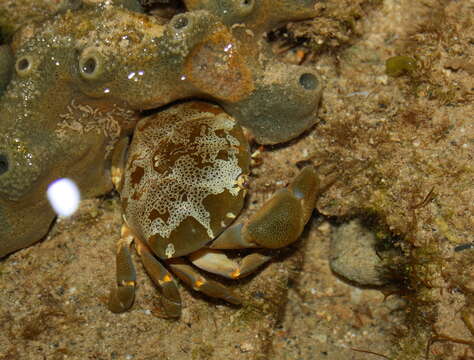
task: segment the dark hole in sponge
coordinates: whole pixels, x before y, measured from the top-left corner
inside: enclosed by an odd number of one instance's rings
[[[18,63],[18,69],[21,70],[26,70],[29,66],[29,61],[25,58],[21,59]]]
[[[180,16],[182,17],[178,17],[174,22],[173,25],[175,29],[181,29],[187,26],[188,25],[188,21],[187,17],[183,16]]]
[[[316,76],[310,73],[305,73],[300,76],[299,81],[300,84],[304,89],[309,90],[313,90],[317,88],[318,84],[318,80]]]
[[[88,74],[92,74],[95,70],[96,66],[96,61],[95,59],[91,57],[92,58],[88,58],[84,63],[82,67],[83,72]]]

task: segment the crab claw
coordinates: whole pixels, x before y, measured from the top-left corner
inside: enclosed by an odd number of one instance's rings
[[[283,189],[277,192],[270,200],[265,203],[259,211],[249,218],[247,222],[243,224],[237,224],[227,229],[214,241],[210,247],[214,249],[231,249],[261,247],[274,249],[284,247],[296,241],[301,234],[312,213],[317,196],[318,197],[320,189],[318,178],[313,167],[305,167],[293,181],[288,188]]]

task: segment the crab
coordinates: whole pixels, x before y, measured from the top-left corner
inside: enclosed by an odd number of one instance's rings
[[[132,237],[143,259],[160,259],[179,277],[192,279],[192,286],[197,287],[202,279],[178,261],[185,255],[198,266],[208,269],[210,260],[218,259],[230,267],[220,251],[223,246],[237,247],[236,243],[220,245],[225,238],[242,238],[241,247],[273,247],[293,241],[299,234],[293,222],[285,223],[291,235],[287,242],[271,241],[268,229],[258,236],[253,234],[272,224],[284,233],[280,222],[272,220],[284,204],[290,204],[289,193],[303,205],[307,196],[312,197],[312,190],[300,198],[299,183],[307,184],[312,170],[304,170],[284,195],[279,194],[246,224],[241,226],[241,237],[237,225],[223,231],[241,211],[248,171],[246,142],[240,135],[240,127],[245,127],[259,144],[277,144],[293,139],[315,124],[322,88],[319,76],[312,67],[284,64],[276,61],[263,35],[271,29],[288,21],[313,17],[314,0],[225,0],[184,0],[187,11],[177,14],[166,23],[143,12],[137,1],[117,0],[90,4],[73,1],[67,2],[60,12],[40,23],[26,24],[16,32],[10,44],[0,47],[0,258],[45,238],[55,216],[45,197],[46,188],[57,178],[69,177],[77,183],[84,199],[109,192],[115,185],[120,190],[126,222],[118,252],[118,288],[111,297],[110,307],[118,311],[130,307],[134,287],[133,272],[126,257]],[[157,163],[163,173],[173,173],[180,163],[152,146],[137,145],[147,136],[146,127],[160,134],[181,117],[184,129],[174,129],[191,143],[197,139],[193,121],[185,121],[188,117],[207,118],[210,125],[202,125],[210,134],[203,142],[227,136],[217,142],[223,149],[216,154],[205,143],[193,145],[208,157],[196,162],[204,168],[211,159],[215,164],[208,176],[221,180],[212,196],[230,196],[225,205],[206,198],[175,198],[173,194],[153,193],[152,171]],[[139,202],[140,195],[152,199],[154,195],[187,207],[193,199],[196,213],[182,213],[171,218],[161,206],[147,216],[159,216],[149,223],[140,223],[139,218],[152,204]],[[240,278],[269,259],[263,256],[252,255],[233,268]],[[207,280],[201,291],[231,293]],[[191,240],[184,234],[190,221],[195,223],[196,239]],[[135,165],[150,156],[141,180]],[[156,117],[143,118],[143,110],[158,112]],[[160,280],[172,278],[167,272],[153,278]],[[234,124],[232,128],[215,129],[221,123]],[[204,186],[206,174],[200,174],[200,187]],[[163,292],[174,291],[171,280]],[[228,174],[231,159],[237,160]],[[170,302],[178,303],[177,298],[167,296]],[[192,99],[201,99],[188,105],[182,105]],[[129,149],[128,142],[133,133],[133,140]],[[205,248],[213,239],[212,248]]]
[[[238,305],[241,300],[231,290],[218,282],[206,278],[192,266],[231,279],[246,277],[272,257],[255,252],[244,257],[240,263],[228,258],[222,249],[281,248],[297,240],[311,215],[320,188],[315,171],[312,167],[305,167],[288,187],[279,191],[244,223],[232,224],[243,208],[250,161],[249,146],[239,124],[217,106],[200,102],[188,102],[177,105],[139,122],[135,130],[132,142],[123,162],[127,165],[117,165],[115,183],[122,199],[124,222],[117,248],[117,288],[112,291],[109,300],[109,308],[114,312],[123,312],[133,305],[136,276],[130,253],[130,245],[134,240],[145,269],[163,295],[162,302],[166,316],[179,317],[181,310],[181,300],[173,274],[193,289]]]

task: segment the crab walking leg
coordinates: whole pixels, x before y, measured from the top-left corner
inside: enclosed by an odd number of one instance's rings
[[[227,229],[211,244],[210,248],[215,249],[236,249],[260,247],[274,249],[284,247],[294,242],[298,239],[311,215],[316,199],[320,192],[319,180],[313,167],[305,167],[293,181],[288,188],[280,190],[274,194],[272,198],[265,203],[259,211],[249,218],[247,222],[243,224],[237,224]]]
[[[131,258],[130,247],[134,240],[135,239],[126,225],[122,225],[121,233],[121,237],[117,244],[116,265],[116,270],[117,288],[113,288],[110,293],[108,307],[113,313],[120,313],[126,311],[132,306],[135,297],[136,275],[135,267]]]
[[[181,298],[176,284],[170,272],[155,258],[146,245],[138,241],[137,243],[137,248],[143,264],[147,272],[159,290],[162,295],[162,305],[167,316],[176,318],[181,315]]]
[[[205,278],[190,265],[186,263],[181,259],[177,258],[178,259],[168,260],[168,264],[173,273],[186,284],[194,289],[194,290],[199,291],[209,296],[222,299],[228,302],[236,305],[241,304],[241,299],[228,288],[218,282]]]
[[[190,255],[189,258],[193,264],[199,268],[208,272],[223,276],[230,279],[235,279],[242,278],[254,272],[259,267],[270,260],[271,256],[267,256],[257,253],[253,253],[242,258],[240,264],[228,258],[227,255],[219,250],[209,249],[202,249]]]

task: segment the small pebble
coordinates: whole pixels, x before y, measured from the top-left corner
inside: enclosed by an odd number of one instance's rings
[[[383,263],[375,250],[376,239],[372,231],[366,228],[358,220],[354,220],[346,224],[339,226],[333,233],[331,241],[330,258],[330,265],[332,270],[344,278],[360,285],[380,286],[387,282],[382,275],[383,267]]]

